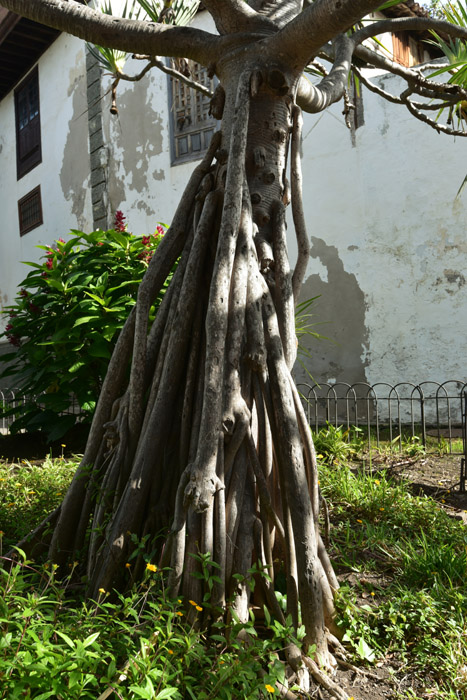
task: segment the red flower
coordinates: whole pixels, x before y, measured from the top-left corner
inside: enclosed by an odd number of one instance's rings
[[[117,210],[115,214],[114,227],[115,231],[125,232],[127,224],[126,226],[125,220],[126,218],[121,210]]]
[[[143,236],[142,239],[142,243],[145,247],[146,246],[150,244],[150,236]]]
[[[38,306],[32,302],[29,302],[29,310],[33,313],[40,313],[41,310],[39,306]]]
[[[11,335],[7,335],[7,340],[8,338],[9,343],[17,347],[19,347],[21,344],[20,337],[12,334]]]
[[[27,298],[29,295],[29,293],[23,288],[22,288],[19,293],[19,297],[20,296],[24,298]]]
[[[53,267],[53,258],[51,257],[49,257],[46,262],[45,264],[48,269],[51,270]]]
[[[163,236],[165,232],[163,227],[160,225],[159,225],[156,227],[156,231],[159,236]],[[156,232],[155,235],[156,237]]]
[[[45,271],[41,273],[41,277],[46,278],[48,277],[47,273]]]
[[[103,246],[104,242],[103,244],[103,241],[99,241],[97,244],[97,245],[102,246]]]
[[[10,323],[8,323],[5,328],[6,333],[7,332],[13,328],[13,325]]]

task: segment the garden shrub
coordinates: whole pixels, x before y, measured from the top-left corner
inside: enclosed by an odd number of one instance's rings
[[[1,356],[0,361],[10,363],[0,376],[12,378],[11,387],[20,389],[26,398],[21,405],[4,411],[2,415],[16,415],[10,430],[46,431],[48,441],[59,439],[78,422],[90,422],[111,354],[120,330],[136,300],[137,290],[150,260],[166,229],[159,223],[153,236],[136,236],[127,232],[122,212],[117,212],[114,228],[107,231],[98,230],[88,234],[73,229],[69,240],[60,239],[52,246],[37,246],[46,251],[40,263],[26,262],[33,269],[23,281],[14,304],[6,308],[9,318],[4,335],[17,351]],[[150,318],[151,323],[161,300],[161,294],[151,309]]]

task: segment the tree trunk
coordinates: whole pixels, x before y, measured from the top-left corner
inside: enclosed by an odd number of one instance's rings
[[[288,150],[299,153],[300,115],[294,99],[298,78],[279,64],[271,68],[245,59],[240,70],[237,62],[217,67],[226,96],[221,129],[214,137],[207,154],[192,175],[171,226],[153,257],[139,291],[137,303],[121,334],[105,380],[83,460],[64,501],[53,533],[49,554],[58,564],[78,555],[86,568],[89,596],[97,596],[99,588],[123,587],[129,578],[126,564],[136,544],[144,538],[151,560],[171,567],[169,583],[171,593],[201,602],[206,591],[200,578],[190,574],[200,570],[199,553],[217,563],[213,604],[222,606],[231,598],[231,607],[242,620],[248,619],[250,568],[259,563],[273,579],[262,581],[265,598],[273,613],[280,615],[274,594],[274,547],[280,551],[285,566],[288,610],[296,627],[300,609],[306,630],[305,647],[314,643],[320,663],[329,666],[328,633],[333,617],[333,597],[337,584],[319,533],[320,502],[315,455],[309,429],[290,372],[295,359],[294,296],[299,286],[289,267],[285,238],[285,209],[291,197],[300,237],[304,238],[298,158],[293,160],[291,188],[286,177]],[[153,326],[148,329],[148,313],[152,303],[178,258],[177,268]],[[288,651],[290,663],[300,666],[300,654],[291,647]],[[132,570],[133,576],[143,573],[145,562],[141,555]]]

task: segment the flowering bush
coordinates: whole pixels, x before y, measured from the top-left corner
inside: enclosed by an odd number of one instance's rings
[[[61,238],[51,247],[38,246],[46,252],[40,263],[26,262],[33,269],[23,281],[14,304],[6,309],[10,317],[3,336],[18,350],[0,357],[0,361],[10,363],[0,376],[10,376],[28,398],[22,407],[10,409],[17,417],[12,426],[13,433],[21,429],[46,431],[49,440],[59,439],[78,421],[89,421],[92,416],[109,360],[119,332],[136,300],[137,289],[151,258],[166,229],[159,223],[154,235],[138,237],[126,231],[125,216],[117,211],[114,228],[108,231],[97,231],[87,234],[74,229],[68,242]],[[160,296],[151,310],[151,322],[161,300]],[[67,414],[73,402],[76,413]]]

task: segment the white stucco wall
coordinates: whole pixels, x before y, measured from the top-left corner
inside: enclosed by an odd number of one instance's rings
[[[51,244],[71,228],[92,229],[90,194],[88,190],[89,170],[84,42],[62,34],[38,61],[42,150],[42,162],[18,181],[16,174],[16,146],[14,96],[13,89],[0,103],[0,196],[2,219],[0,238],[0,297],[1,309],[13,302],[18,285],[30,269],[20,261],[37,261],[42,253],[35,246]],[[40,184],[44,223],[23,236],[19,236],[18,200]],[[4,329],[7,319],[4,315],[0,319],[0,330]]]
[[[461,379],[466,377],[462,340],[467,306],[466,263],[466,223],[467,187],[457,199],[455,195],[466,173],[465,142],[441,135],[417,121],[402,107],[388,103],[364,89],[365,124],[356,131],[354,144],[343,120],[341,103],[322,115],[305,115],[303,136],[304,206],[313,249],[301,298],[321,295],[312,310],[320,332],[334,341],[311,341],[311,373],[318,380],[386,382]],[[36,243],[48,244],[72,227],[92,230],[87,147],[84,47],[78,40],[62,35],[39,61],[43,163],[17,183],[16,176],[13,93],[0,103],[0,189],[5,226],[0,241],[0,286],[2,303],[9,304],[27,269],[17,261],[37,259]],[[159,221],[170,222],[194,164],[170,166],[169,117],[166,76],[153,69],[140,83],[121,83],[118,90],[119,117],[109,115],[110,95],[103,98],[103,132],[108,152],[109,212],[122,209],[134,234],[151,233]],[[20,239],[17,220],[17,200],[40,182],[43,191],[44,225]],[[396,90],[397,77],[378,78],[389,91]],[[292,227],[288,228],[291,258],[296,254]],[[139,71],[142,64],[129,60],[126,72]],[[195,21],[203,28],[211,28],[204,15]],[[298,367],[297,378],[304,377]]]
[[[388,103],[364,89],[365,125],[356,131],[356,145],[352,147],[350,134],[344,125],[340,105],[318,117],[305,116],[303,147],[304,156],[305,210],[313,246],[303,298],[322,294],[315,306],[316,320],[327,323],[318,329],[337,343],[313,342],[311,348],[314,355],[312,370],[317,378],[353,381],[388,382],[456,379],[465,380],[467,373],[463,348],[463,329],[467,316],[467,287],[465,283],[467,215],[467,188],[456,198],[456,193],[466,173],[466,141],[442,135],[413,118],[404,107]],[[397,93],[398,78],[386,76],[378,80],[388,91]]]
[[[103,99],[103,120],[104,138],[109,147],[109,207],[111,215],[119,208],[127,215],[128,229],[139,235],[153,232],[158,222],[170,223],[187,181],[196,163],[192,162],[171,166],[168,90],[168,76],[154,68],[139,83],[123,82],[119,84],[117,95],[118,116],[112,116],[109,111],[110,105],[110,95]],[[214,23],[206,11],[197,15],[192,25],[215,33]],[[131,75],[139,73],[145,64],[130,58],[125,65],[125,72]],[[103,94],[107,93],[112,79],[103,77]]]

